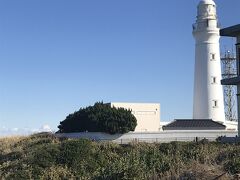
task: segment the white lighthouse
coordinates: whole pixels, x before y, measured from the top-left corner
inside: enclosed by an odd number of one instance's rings
[[[198,6],[197,18],[196,22],[193,26],[193,35],[196,41],[195,48],[195,69],[194,92],[193,115],[193,119],[211,119],[218,122],[225,123],[224,105],[223,98],[223,92],[222,87],[220,82],[221,78],[220,50],[219,49],[219,38],[220,40],[218,21],[216,11],[216,5],[213,0],[201,0]]]

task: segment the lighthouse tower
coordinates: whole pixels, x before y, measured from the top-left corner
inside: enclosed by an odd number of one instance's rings
[[[220,36],[219,33],[220,29],[219,29],[217,16],[216,11],[216,5],[213,0],[201,0],[198,6],[197,18],[196,22],[193,26],[193,35],[196,41],[195,48],[195,68],[194,91],[193,116],[193,119],[211,119],[217,121],[221,123],[225,123],[224,105],[223,98],[223,92],[222,87],[220,82],[221,78],[221,68],[220,59],[219,40]]]

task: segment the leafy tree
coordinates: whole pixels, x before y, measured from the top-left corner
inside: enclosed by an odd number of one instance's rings
[[[126,133],[130,131],[134,131],[135,128],[137,124],[137,121],[134,115],[132,115],[131,110],[129,110],[122,108],[118,108],[112,107],[108,104],[104,104],[103,102],[99,102],[94,104],[94,106],[90,106],[85,108],[82,108],[78,111],[73,113],[73,114],[68,115],[64,121],[60,122],[60,125],[58,126],[59,130],[58,132],[62,133],[81,132],[104,132],[112,134],[119,133]]]

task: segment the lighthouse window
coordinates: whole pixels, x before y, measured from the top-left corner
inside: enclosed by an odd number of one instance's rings
[[[217,100],[213,100],[213,108],[217,108],[218,106],[218,101]]]
[[[211,60],[215,60],[216,58],[216,57],[215,53],[211,53]]]
[[[212,77],[212,84],[216,84],[217,82],[217,77]]]

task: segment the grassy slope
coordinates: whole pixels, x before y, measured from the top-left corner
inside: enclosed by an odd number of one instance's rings
[[[178,142],[157,144],[135,143],[127,145],[119,145],[112,143],[97,143],[82,139],[78,140],[59,139],[50,134],[39,134],[26,137],[20,137],[4,138],[0,139],[0,179],[75,179],[76,177],[82,179],[165,179],[185,177],[196,179],[213,179],[223,174],[222,179],[230,179],[234,177],[229,174],[235,174],[240,172],[240,145],[233,145],[203,142],[197,143],[176,143]]]

